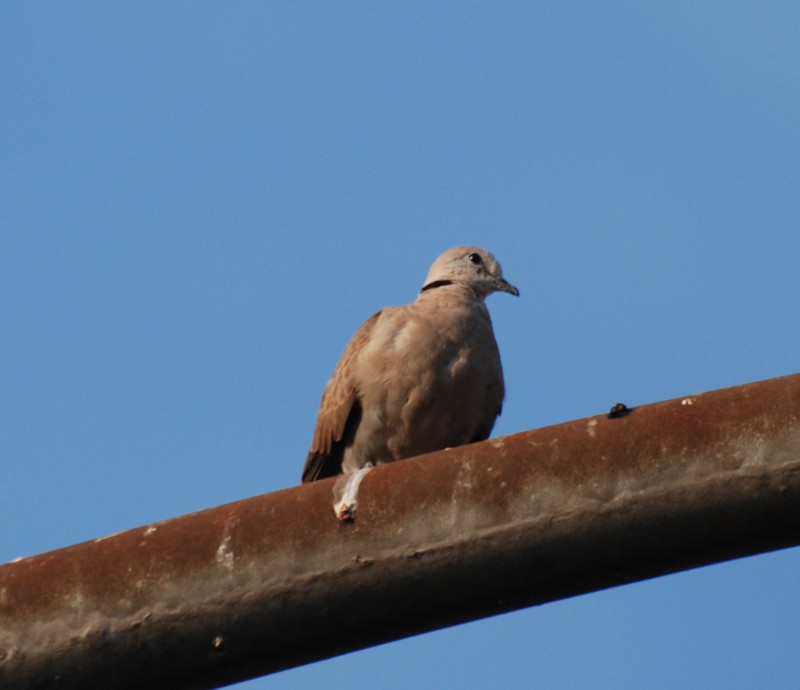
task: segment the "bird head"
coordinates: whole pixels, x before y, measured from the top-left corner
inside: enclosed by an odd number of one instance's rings
[[[432,265],[424,284],[422,291],[443,285],[454,284],[468,285],[481,300],[495,292],[505,292],[519,297],[519,290],[504,279],[500,264],[491,253],[484,249],[472,246],[458,246],[441,254]]]

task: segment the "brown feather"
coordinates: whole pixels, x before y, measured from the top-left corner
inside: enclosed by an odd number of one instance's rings
[[[303,483],[340,473],[343,448],[342,440],[347,436],[345,432],[349,424],[353,434],[361,415],[353,373],[354,364],[360,352],[368,341],[381,312],[377,312],[360,327],[346,347],[323,393],[310,451],[307,457],[302,476]],[[356,416],[353,412],[358,408]]]

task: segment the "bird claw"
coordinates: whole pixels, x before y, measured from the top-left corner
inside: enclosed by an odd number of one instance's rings
[[[334,484],[333,490],[334,502],[333,506],[337,517],[340,521],[347,522],[351,522],[355,521],[355,515],[358,502],[357,498],[359,486],[363,478],[373,467],[370,462],[366,466],[353,473],[339,477]]]
[[[355,521],[355,516],[357,505],[357,501],[351,504],[341,503],[337,506],[335,506],[337,519],[343,522],[351,522]]]

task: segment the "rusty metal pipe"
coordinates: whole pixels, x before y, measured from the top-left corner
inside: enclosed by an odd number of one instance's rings
[[[451,624],[696,566],[800,543],[800,374],[640,407],[620,419],[596,416],[376,468],[362,479],[355,522],[337,521],[333,509],[332,479],[253,498],[0,566],[0,688],[62,688],[211,688]]]

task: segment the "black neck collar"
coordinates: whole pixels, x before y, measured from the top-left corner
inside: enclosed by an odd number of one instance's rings
[[[453,281],[444,279],[446,280],[439,280],[429,283],[423,287],[419,292],[422,292],[439,287],[453,284]]]

